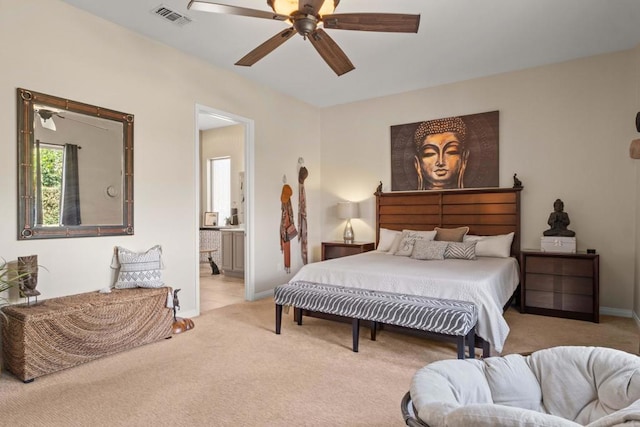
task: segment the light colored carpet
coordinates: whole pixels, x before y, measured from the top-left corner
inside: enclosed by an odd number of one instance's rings
[[[15,426],[351,426],[403,426],[399,404],[415,371],[431,361],[455,357],[455,347],[451,344],[382,331],[375,342],[368,340],[368,330],[362,329],[359,353],[352,353],[350,325],[305,317],[302,327],[292,322],[292,311],[283,319],[282,336],[274,335],[274,308],[271,299],[225,306],[194,319],[196,325],[194,329],[174,337],[36,379],[34,383],[24,384],[4,371],[0,380],[0,424]],[[610,346],[634,353],[638,350],[638,332],[633,320],[603,316],[601,324],[521,314],[511,308],[505,315],[512,329],[504,352],[523,352],[560,344],[588,344]]]

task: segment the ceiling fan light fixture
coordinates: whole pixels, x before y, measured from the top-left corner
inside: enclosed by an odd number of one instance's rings
[[[290,16],[291,15],[299,10],[299,0],[267,0],[268,5],[278,14]],[[318,13],[321,16],[332,14],[337,6],[340,0],[325,0]]]
[[[40,120],[40,122],[42,127],[53,131],[56,131],[56,127],[55,123],[53,119],[53,112],[49,110],[44,109],[40,109],[39,108],[38,113]]]
[[[52,118],[48,119],[45,119],[41,117],[40,119],[42,127],[53,131],[56,131],[56,126]]]

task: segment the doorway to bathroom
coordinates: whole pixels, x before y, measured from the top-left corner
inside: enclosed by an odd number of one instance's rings
[[[253,299],[252,273],[251,246],[251,196],[253,121],[205,106],[196,105],[197,129],[196,147],[199,175],[197,179],[198,195],[197,209],[198,215],[198,298],[199,312],[203,313],[221,307]]]

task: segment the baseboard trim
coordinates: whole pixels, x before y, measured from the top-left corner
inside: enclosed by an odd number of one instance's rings
[[[195,309],[193,310],[189,310],[182,312],[179,309],[176,313],[176,317],[189,318],[200,316],[198,315],[200,314],[197,309],[196,311]]]
[[[254,301],[266,298],[273,297],[274,293],[274,289],[271,289],[257,293],[254,294],[253,299]]]
[[[609,315],[619,317],[632,318],[634,313],[630,310],[614,308],[606,307],[600,307],[600,314],[603,315]]]
[[[634,311],[633,313],[633,318],[635,322],[639,330],[640,328],[640,319],[636,313]]]

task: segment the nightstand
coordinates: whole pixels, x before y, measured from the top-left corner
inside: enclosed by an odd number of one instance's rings
[[[599,322],[599,255],[583,253],[558,253],[523,250],[520,257],[521,277],[521,312]]]
[[[329,242],[322,242],[322,261],[326,260],[336,258],[362,253],[374,250],[375,246],[374,242],[362,242],[344,243],[344,241],[333,241]]]

